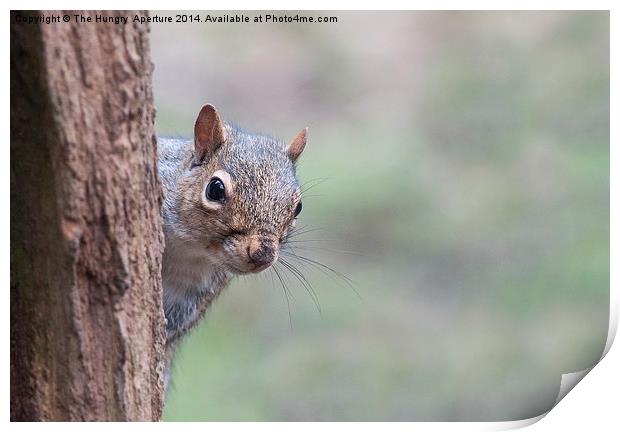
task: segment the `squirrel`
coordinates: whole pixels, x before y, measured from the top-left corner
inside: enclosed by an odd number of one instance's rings
[[[296,162],[305,148],[308,128],[302,129],[288,145],[269,136],[249,133],[222,121],[220,114],[212,104],[206,104],[201,108],[195,123],[193,140],[158,137],[158,169],[163,191],[163,226],[165,245],[162,264],[163,305],[166,321],[166,336],[164,390],[167,395],[171,374],[170,369],[175,350],[181,338],[199,322],[213,301],[235,276],[263,271],[276,262],[281,248],[294,228],[296,220],[302,209],[301,192],[296,173]]]

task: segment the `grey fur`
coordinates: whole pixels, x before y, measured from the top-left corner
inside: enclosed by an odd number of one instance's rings
[[[163,305],[167,323],[167,357],[170,362],[176,342],[199,321],[211,302],[236,274],[245,273],[238,268],[245,258],[245,245],[249,238],[267,241],[279,248],[285,241],[294,221],[294,210],[300,194],[294,163],[287,154],[284,143],[264,135],[248,133],[225,124],[226,141],[199,166],[194,166],[193,140],[158,137],[159,172],[164,194],[163,214],[166,245],[162,264]],[[234,185],[234,192],[218,211],[206,210],[202,202],[205,186],[217,169],[227,171]],[[169,364],[166,373],[166,387],[168,386]]]

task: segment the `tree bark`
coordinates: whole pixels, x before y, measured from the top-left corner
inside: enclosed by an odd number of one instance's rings
[[[135,24],[81,23],[24,24],[16,21],[17,12],[11,12],[11,133],[10,156],[11,202],[11,420],[159,420],[162,412],[163,382],[164,316],[161,307],[161,258],[163,243],[161,214],[162,194],[157,174],[148,26]],[[29,12],[18,12],[22,16],[58,15],[64,12]],[[82,14],[126,15],[115,11],[87,11]]]

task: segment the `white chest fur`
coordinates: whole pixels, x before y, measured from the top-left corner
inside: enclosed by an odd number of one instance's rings
[[[180,331],[186,330],[197,320],[203,308],[201,307],[203,302],[216,296],[231,277],[228,273],[217,268],[208,260],[203,250],[188,243],[168,238],[166,244],[162,266],[163,305],[167,321],[167,330],[169,337]]]

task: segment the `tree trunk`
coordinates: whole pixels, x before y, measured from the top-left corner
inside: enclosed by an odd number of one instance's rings
[[[11,12],[11,142],[10,146],[11,214],[11,420],[159,420],[162,412],[163,386],[164,317],[161,307],[161,259],[163,240],[160,211],[162,196],[157,171],[148,29],[146,25],[66,22],[47,24],[16,23],[17,12]],[[64,12],[29,12],[18,12],[22,16],[60,15]],[[119,12],[103,11],[103,15],[126,15]],[[94,17],[94,10],[83,14]]]

